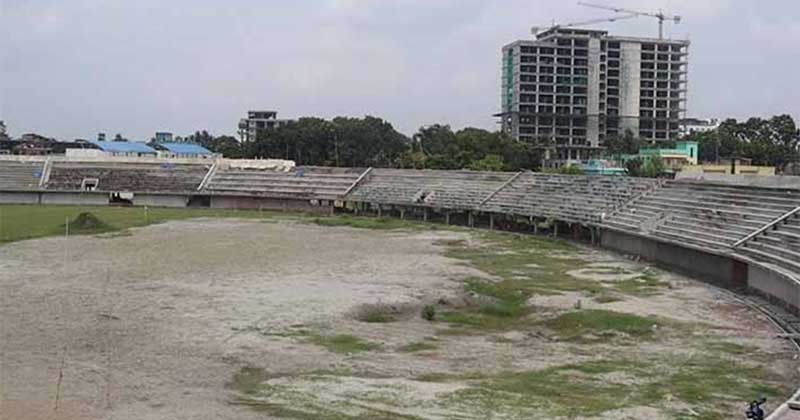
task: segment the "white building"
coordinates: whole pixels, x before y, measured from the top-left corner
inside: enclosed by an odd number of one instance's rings
[[[292,120],[284,119],[277,119],[277,111],[248,111],[248,116],[240,120],[238,127],[238,133],[242,142],[246,142],[255,141],[259,132],[275,129],[290,122]]]
[[[686,118],[681,121],[681,133],[684,135],[695,133],[707,132],[715,130],[719,127],[721,123],[719,119],[715,118],[702,119],[696,118]]]

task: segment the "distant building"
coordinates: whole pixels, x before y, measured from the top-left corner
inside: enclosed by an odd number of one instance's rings
[[[157,143],[153,145],[158,151],[160,157],[183,158],[210,158],[214,156],[214,153],[200,145],[188,143]]]
[[[19,140],[17,140],[12,152],[13,154],[26,155],[46,155],[52,153],[53,146],[59,142],[56,139],[50,138],[34,133],[26,133],[21,136]]]
[[[277,111],[248,111],[248,117],[240,120],[238,127],[238,133],[242,142],[248,142],[255,141],[259,132],[275,129],[292,121],[288,119],[277,119]]]
[[[97,140],[98,142],[102,142],[106,141],[106,134],[101,132],[97,134]]]
[[[591,159],[585,164],[578,165],[587,175],[615,175],[620,176],[627,175],[628,172],[626,168],[619,167],[615,166],[610,162],[606,160]]]
[[[501,79],[501,121],[503,130],[513,138],[544,150],[548,162],[554,167],[569,161],[589,159],[604,147],[606,139],[624,135],[626,130],[653,143],[677,139],[680,135],[679,126],[686,107],[688,41],[680,40],[615,36],[600,30],[555,27],[536,34],[535,39],[514,41],[502,48]]]
[[[94,145],[102,152],[98,155],[104,156],[149,157],[147,156],[153,157],[157,156],[157,151],[143,143],[131,141],[115,141],[111,142],[107,141],[94,141],[89,143]],[[81,151],[87,149],[69,149]]]
[[[684,170],[684,168],[691,167],[698,165],[698,160],[699,146],[697,142],[691,141],[678,141],[675,148],[642,148],[637,155],[625,155],[621,157],[621,161],[626,162],[630,160],[637,159],[647,160],[657,158],[661,160],[667,168],[673,171],[677,171]]]
[[[720,125],[719,119],[713,118],[706,119],[690,118],[681,120],[681,134],[686,135],[694,133],[699,133],[712,131],[717,129]]]
[[[771,176],[776,174],[776,168],[771,166],[766,166],[752,165],[751,159],[746,159],[736,158],[738,159],[725,160],[715,163],[703,164],[684,168],[681,172],[685,174],[716,174],[739,175],[748,175]]]
[[[170,132],[156,132],[155,135],[154,139],[155,143],[172,143],[173,141],[173,134]]]
[[[7,129],[5,124],[4,121],[0,120],[0,137],[3,137],[7,136]]]
[[[691,141],[678,141],[675,148],[671,149],[641,149],[638,156],[646,158],[659,157],[669,168],[679,168],[685,166],[698,164],[698,143]]]

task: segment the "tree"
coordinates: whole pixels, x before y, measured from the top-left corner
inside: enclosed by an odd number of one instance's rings
[[[753,164],[774,166],[781,168],[798,158],[798,147],[800,143],[800,134],[792,117],[788,115],[778,115],[768,119],[751,118],[741,123],[734,119],[727,119],[714,131],[702,133],[694,133],[687,136],[686,140],[697,141],[699,145],[699,158],[703,161],[711,161],[716,162],[722,159],[747,158],[751,160]]]
[[[631,159],[625,162],[625,166],[628,172],[628,175],[634,177],[642,177],[642,168],[644,163],[642,158],[638,157],[637,158]]]
[[[666,168],[664,164],[662,159],[658,157],[651,157],[645,161],[642,172],[642,176],[649,178],[656,178],[665,172]]]
[[[292,160],[301,165],[350,166],[360,167],[367,166],[387,167],[397,165],[403,155],[408,149],[408,139],[393,128],[391,124],[379,118],[367,116],[363,118],[338,117],[330,121],[318,118],[306,117],[271,130],[262,130],[254,142],[246,146],[243,154],[247,157],[272,157]]]
[[[214,152],[222,154],[225,158],[241,158],[243,155],[242,145],[235,137],[223,135],[215,138],[209,143],[203,146]]]
[[[630,129],[626,129],[622,137],[614,136],[607,139],[605,143],[607,149],[607,153],[612,156],[619,156],[625,154],[638,154],[644,143],[642,139],[634,135],[634,134]]]
[[[527,144],[515,141],[503,133],[468,127],[454,133],[449,126],[437,124],[420,128],[418,132],[412,137],[412,147],[425,155],[424,164],[426,168],[435,169],[460,169],[467,168],[485,170],[498,170],[514,171],[525,169],[532,169],[538,167],[541,159],[540,151]]]
[[[490,154],[481,159],[471,162],[469,166],[469,169],[480,171],[503,171],[507,166],[502,157],[494,154]]]

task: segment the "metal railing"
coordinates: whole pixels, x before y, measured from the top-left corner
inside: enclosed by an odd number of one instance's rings
[[[369,174],[370,174],[373,169],[372,167],[369,167],[357,178],[341,196],[343,197],[347,195],[360,184],[363,179]]]
[[[786,220],[795,215],[800,214],[800,205],[792,210],[783,215],[779,217],[755,231],[749,234],[732,245],[733,248],[736,248],[753,238],[770,229],[780,223]]]

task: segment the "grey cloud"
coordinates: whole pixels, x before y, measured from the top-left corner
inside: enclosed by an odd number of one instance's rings
[[[154,131],[166,129],[181,134],[204,128],[216,133],[234,133],[237,119],[249,108],[276,108],[284,117],[376,114],[389,120],[409,135],[421,125],[435,122],[496,128],[492,115],[499,107],[499,49],[505,43],[529,36],[529,27],[555,20],[562,22],[589,19],[609,14],[564,1],[500,0],[330,0],[266,1],[248,0],[140,1],[48,0],[26,1],[1,0],[0,17],[0,119],[6,119],[13,134],[34,131],[63,138],[89,137],[98,131],[121,132],[133,138],[149,138]],[[800,15],[800,4],[789,0],[758,2],[747,0],[613,0],[619,6],[641,9],[659,9],[683,15],[684,23],[668,30],[670,36],[691,38],[689,112],[695,116],[742,117],[786,112],[800,117],[800,76],[791,69],[798,67],[798,28],[792,17]],[[654,35],[657,27],[652,19],[641,18],[599,26],[620,34]]]

